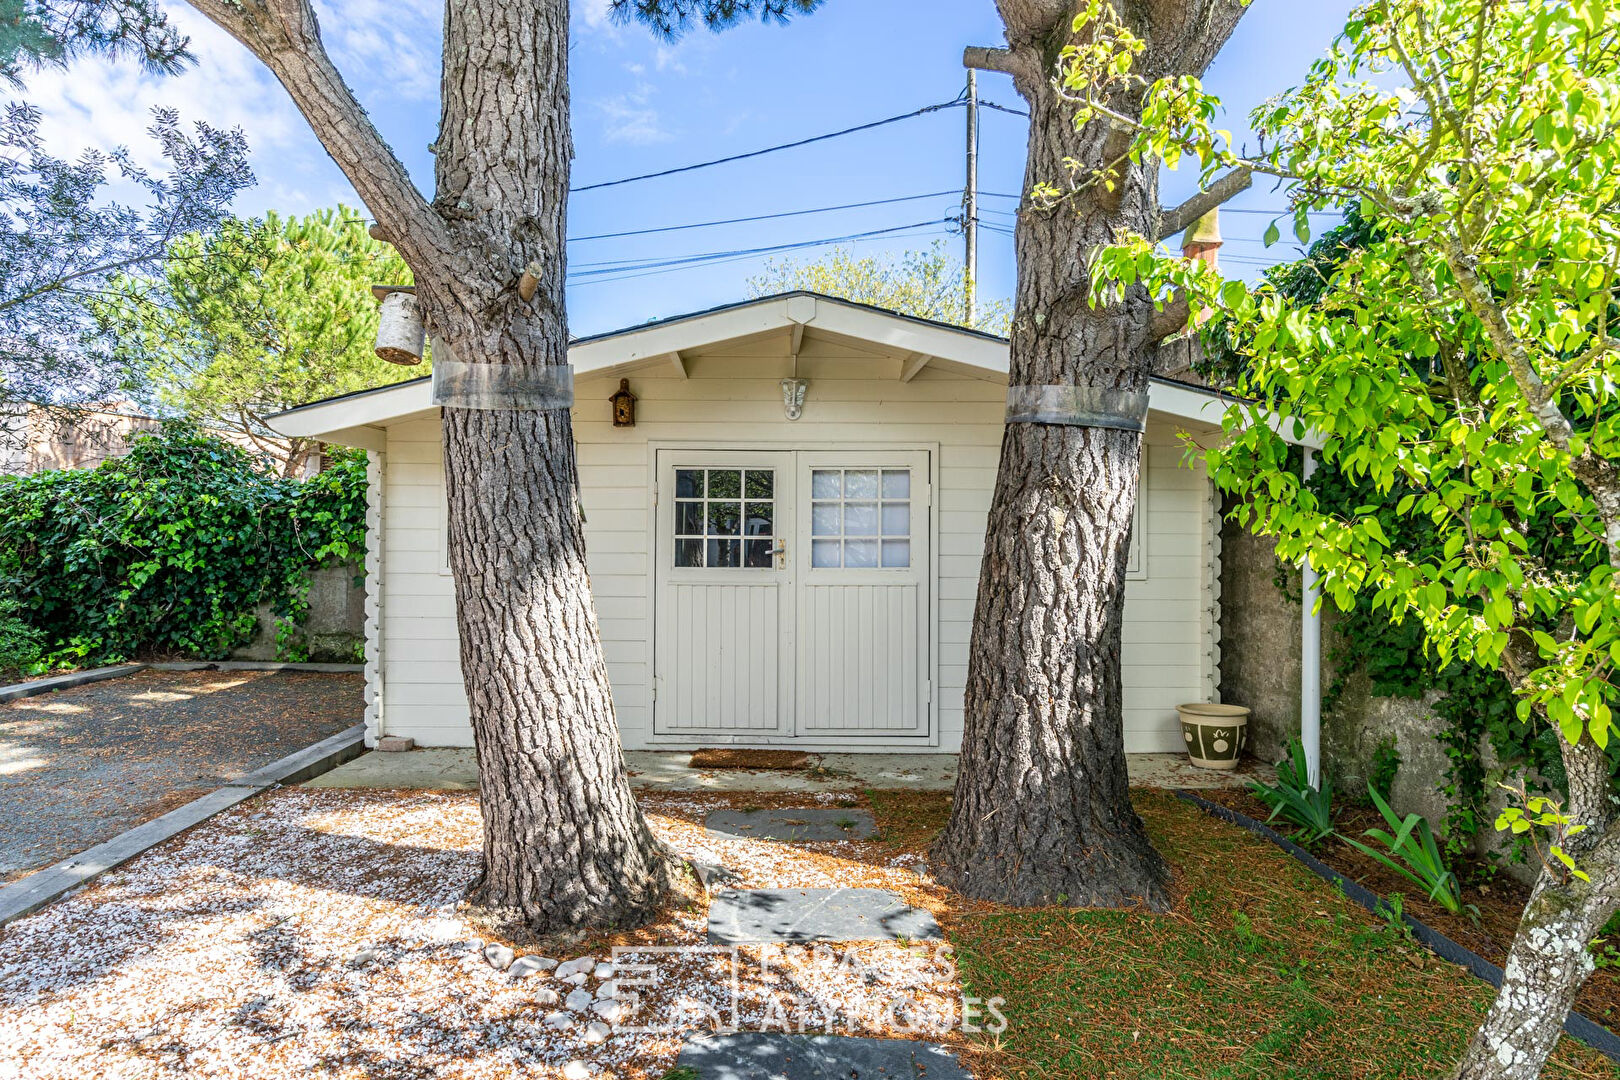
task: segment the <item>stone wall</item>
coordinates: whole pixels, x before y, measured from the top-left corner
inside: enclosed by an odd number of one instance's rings
[[[311,572],[308,614],[298,630],[300,648],[312,662],[358,663],[365,651],[364,569],[357,564],[317,569]],[[231,652],[231,659],[265,661],[285,660],[274,614],[266,604],[256,611],[258,627],[253,640]]]
[[[1298,737],[1300,728],[1301,612],[1298,570],[1281,571],[1288,597],[1277,586],[1279,572],[1271,539],[1256,537],[1225,517],[1223,508],[1221,579],[1221,701],[1251,708],[1250,752],[1263,761],[1279,760],[1286,740]],[[1380,746],[1392,740],[1401,760],[1391,791],[1391,804],[1398,813],[1420,813],[1438,829],[1446,816],[1447,803],[1441,792],[1450,764],[1444,749],[1434,737],[1438,724],[1431,711],[1438,693],[1420,699],[1375,696],[1365,673],[1352,673],[1331,707],[1324,710],[1322,721],[1323,767],[1343,798],[1363,798]],[[1322,687],[1331,687],[1337,673],[1327,656],[1334,642],[1335,611],[1328,607],[1323,614]],[[1509,845],[1486,822],[1476,837],[1477,850],[1505,852]],[[1534,876],[1531,866],[1503,865],[1513,876],[1528,880]],[[1487,801],[1492,815],[1506,803],[1499,790]],[[1487,744],[1481,751],[1488,768],[1496,763]]]

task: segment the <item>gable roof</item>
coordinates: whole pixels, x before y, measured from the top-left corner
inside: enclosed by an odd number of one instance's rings
[[[1009,369],[1009,341],[999,336],[816,293],[796,291],[735,303],[571,341],[568,355],[577,377],[612,375],[716,345],[765,334],[799,330],[930,363],[992,381],[1005,381]],[[338,396],[288,410],[269,419],[283,435],[320,438],[324,441],[363,446],[373,441],[364,429],[433,410],[430,376]],[[1217,428],[1230,398],[1206,387],[1155,377],[1149,390],[1152,411]]]

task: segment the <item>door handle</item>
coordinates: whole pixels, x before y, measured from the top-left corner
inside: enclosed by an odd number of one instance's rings
[[[782,539],[776,540],[772,549],[772,554],[775,559],[775,568],[779,570],[785,570],[787,567],[787,554],[786,541]]]

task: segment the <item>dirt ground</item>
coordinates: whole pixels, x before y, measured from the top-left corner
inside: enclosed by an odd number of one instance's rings
[[[238,671],[149,671],[0,705],[0,866],[0,884],[79,852],[360,721],[363,711],[363,677],[357,674]]]

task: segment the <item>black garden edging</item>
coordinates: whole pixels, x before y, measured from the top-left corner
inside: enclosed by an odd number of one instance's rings
[[[1387,918],[1391,909],[1382,898],[1320,861],[1304,849],[1259,821],[1203,798],[1187,790],[1175,790],[1176,796],[1210,814],[1247,830],[1288,853],[1318,876],[1339,886],[1346,896],[1373,914]],[[1503,975],[1502,969],[1403,911],[1402,917],[1415,938],[1443,959],[1467,968],[1477,977],[1499,988]],[[1620,1036],[1572,1009],[1564,1021],[1564,1030],[1613,1061],[1620,1062]]]

